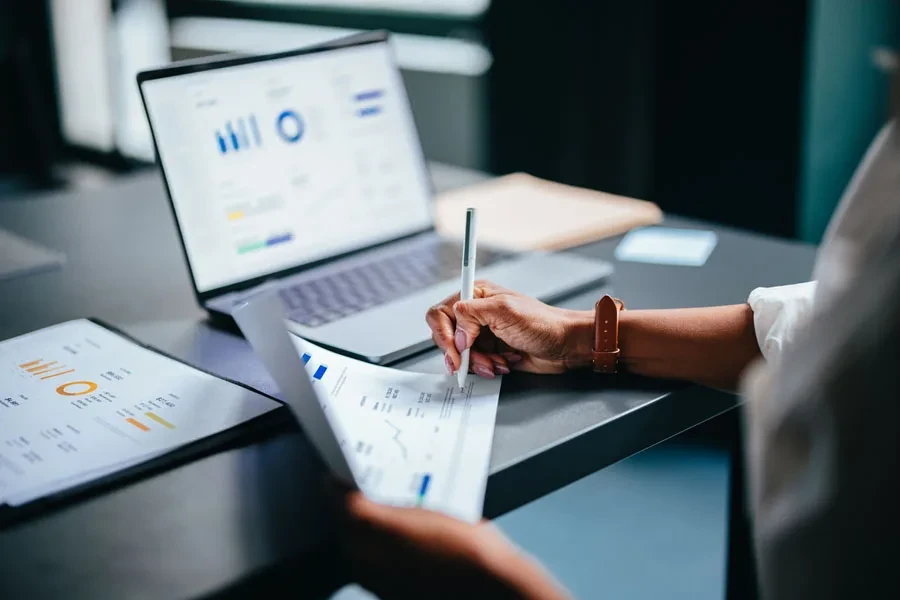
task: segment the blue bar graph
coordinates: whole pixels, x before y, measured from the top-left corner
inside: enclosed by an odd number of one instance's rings
[[[246,148],[250,148],[250,140],[248,136],[245,120],[242,118],[238,120],[238,126],[240,134],[240,141],[242,146]]]
[[[362,102],[377,99],[383,97],[383,90],[370,90],[355,94],[355,100],[358,102]]]
[[[325,365],[320,365],[313,375],[313,379],[317,380],[321,380],[326,372],[327,370],[327,366]]]
[[[256,116],[251,114],[245,117],[239,117],[224,123],[224,128],[215,130],[215,134],[218,150],[222,154],[227,154],[236,151],[245,151],[255,146],[262,147],[262,138]]]
[[[417,503],[420,507],[423,502],[428,489],[430,483],[431,475],[426,473],[424,474],[418,496]]]
[[[358,114],[361,117],[366,117],[373,116],[379,114],[382,110],[380,106],[372,106],[359,109]]]
[[[251,130],[254,138],[254,140],[257,146],[261,146],[262,142],[260,133],[255,115],[251,115],[249,118]]]
[[[293,234],[290,232],[278,235],[268,238],[265,243],[266,246],[273,246],[279,244],[288,242],[293,239]]]
[[[233,150],[237,151],[239,148],[239,141],[237,135],[234,130],[230,121],[226,125],[226,132],[229,137],[230,138]]]

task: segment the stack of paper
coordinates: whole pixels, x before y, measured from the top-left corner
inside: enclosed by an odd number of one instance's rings
[[[87,482],[220,432],[277,408],[279,404],[270,398],[202,372],[143,347],[89,320],[76,320],[0,342],[0,504],[18,505]]]

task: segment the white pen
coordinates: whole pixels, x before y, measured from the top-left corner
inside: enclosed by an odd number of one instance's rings
[[[473,300],[475,276],[476,252],[476,209],[468,208],[466,214],[465,236],[463,246],[461,276],[461,287],[460,300]],[[469,368],[470,352],[468,348],[461,353],[461,363],[457,374],[458,384],[461,389],[465,388],[467,373]]]

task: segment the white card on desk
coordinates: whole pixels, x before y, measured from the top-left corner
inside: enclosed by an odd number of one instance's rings
[[[614,251],[617,260],[683,266],[703,266],[717,244],[717,235],[711,231],[652,227],[631,231],[625,236]]]
[[[473,522],[481,517],[501,381],[469,376],[465,390],[459,388],[455,377],[404,371],[373,365],[334,353],[288,333],[283,320],[281,302],[272,294],[254,297],[235,311],[234,318],[282,392],[282,397],[331,470],[356,485],[370,498],[389,505],[420,506]]]

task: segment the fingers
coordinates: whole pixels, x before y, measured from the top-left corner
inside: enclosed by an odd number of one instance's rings
[[[456,329],[454,337],[455,348],[459,352],[473,346],[481,333],[483,327],[491,328],[503,314],[504,310],[508,310],[508,303],[500,296],[493,296],[488,298],[456,302],[453,307],[456,323]]]
[[[492,379],[496,377],[495,364],[487,354],[473,350],[470,353],[469,371],[485,378]]]
[[[523,361],[523,357],[521,354],[514,352],[504,352],[503,356],[507,361],[507,366],[511,369],[516,369],[520,367]]]
[[[500,354],[492,353],[487,356],[492,360],[494,368],[494,372],[499,375],[505,375],[510,373],[510,368],[508,363],[507,358]]]
[[[452,312],[443,310],[437,307],[434,307],[427,312],[426,320],[432,331],[432,339],[438,348],[444,352],[444,357],[446,368],[451,375],[457,371],[460,365],[460,354],[455,350],[454,333],[454,325],[452,317]]]
[[[510,374],[510,368],[508,360],[505,356],[497,353],[488,353],[475,350],[470,351],[470,371],[485,378],[492,379],[499,375]]]
[[[456,293],[429,309],[426,314],[426,321],[432,332],[432,338],[434,342],[445,354],[445,363],[448,371],[453,375],[460,366],[460,351],[457,347],[456,324],[456,316],[452,307],[460,300],[460,294]],[[481,299],[506,291],[490,282],[482,280],[476,282],[473,294],[474,298]],[[459,340],[466,341],[464,334]]]
[[[415,508],[393,507],[376,503],[368,499],[359,490],[348,494],[345,501],[346,513],[352,527],[359,533],[364,533],[379,538],[397,538],[412,541],[426,541],[457,526],[456,521],[439,513]]]

